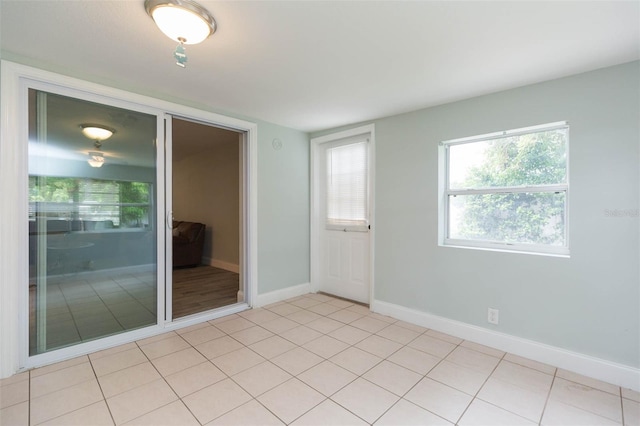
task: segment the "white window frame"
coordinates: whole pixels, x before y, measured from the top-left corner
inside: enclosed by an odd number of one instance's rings
[[[439,185],[439,226],[438,239],[439,246],[534,254],[569,257],[569,124],[565,121],[527,127],[456,139],[440,142],[438,155]],[[515,136],[546,131],[556,130],[557,129],[567,129],[566,152],[566,182],[558,184],[525,186],[483,188],[479,189],[450,189],[449,174],[449,147],[456,145],[474,143],[510,136]],[[478,240],[459,239],[449,238],[449,197],[459,195],[514,193],[525,193],[528,192],[563,192],[565,196],[564,221],[564,246],[555,246],[540,244],[532,244],[510,243],[502,241]]]

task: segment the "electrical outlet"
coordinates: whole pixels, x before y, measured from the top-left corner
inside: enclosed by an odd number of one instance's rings
[[[492,324],[498,325],[499,323],[499,310],[497,309],[492,308],[488,308],[488,322]]]

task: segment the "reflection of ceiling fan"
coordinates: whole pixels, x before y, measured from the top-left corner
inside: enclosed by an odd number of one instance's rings
[[[105,161],[104,154],[100,151],[91,151],[87,154],[89,155],[88,163],[91,167],[95,167],[98,168],[103,166]],[[94,145],[96,149],[100,150],[101,145],[99,141],[96,141]]]
[[[29,141],[29,156],[35,157],[61,160],[65,160],[87,162],[91,159],[92,154],[98,151],[73,151],[53,145],[42,144],[34,141]],[[102,164],[113,165],[129,165],[129,162],[110,154],[105,155],[101,150],[98,154],[102,155],[105,160]],[[87,155],[89,155],[89,160],[87,159]]]
[[[73,151],[52,145],[29,142],[29,150],[30,154],[36,157],[62,159],[77,161],[86,161],[92,167],[99,168],[106,164],[111,164],[128,165],[128,162],[118,158],[112,154],[106,156],[102,149],[102,141],[109,139],[116,131],[113,129],[102,125],[94,124],[81,124],[82,132],[84,136],[94,141],[94,146],[95,150],[87,152],[85,151]]]
[[[102,145],[102,141],[109,139],[116,131],[101,125],[91,124],[82,124],[81,126],[83,135],[90,139],[94,140],[94,146],[97,151],[92,151],[88,153],[89,157],[88,164],[92,167],[98,168],[103,166],[105,162],[105,157],[101,150]]]

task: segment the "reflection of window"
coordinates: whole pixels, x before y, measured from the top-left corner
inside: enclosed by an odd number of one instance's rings
[[[334,229],[366,230],[368,225],[368,151],[367,140],[343,145],[327,149],[327,228]]]
[[[29,218],[33,220],[37,211],[39,215],[60,219],[84,221],[85,225],[81,230],[87,230],[116,227],[123,228],[135,228],[148,227],[150,222],[150,184],[143,182],[133,182],[102,180],[87,178],[69,178],[34,176],[29,177]]]
[[[567,224],[568,202],[568,137],[569,129],[565,122],[443,142],[441,146],[441,163],[444,168],[441,181],[442,204],[440,221],[442,229],[442,244],[447,245],[488,248],[545,253],[568,254]]]

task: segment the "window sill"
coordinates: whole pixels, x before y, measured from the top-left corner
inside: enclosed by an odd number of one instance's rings
[[[475,243],[466,241],[454,240],[446,240],[445,242],[437,244],[441,247],[451,248],[487,251],[504,253],[508,253],[532,255],[552,257],[563,258],[570,258],[570,252],[568,248],[564,247],[559,247],[548,250],[549,248],[537,246],[531,247],[520,245],[510,245],[495,243]]]

